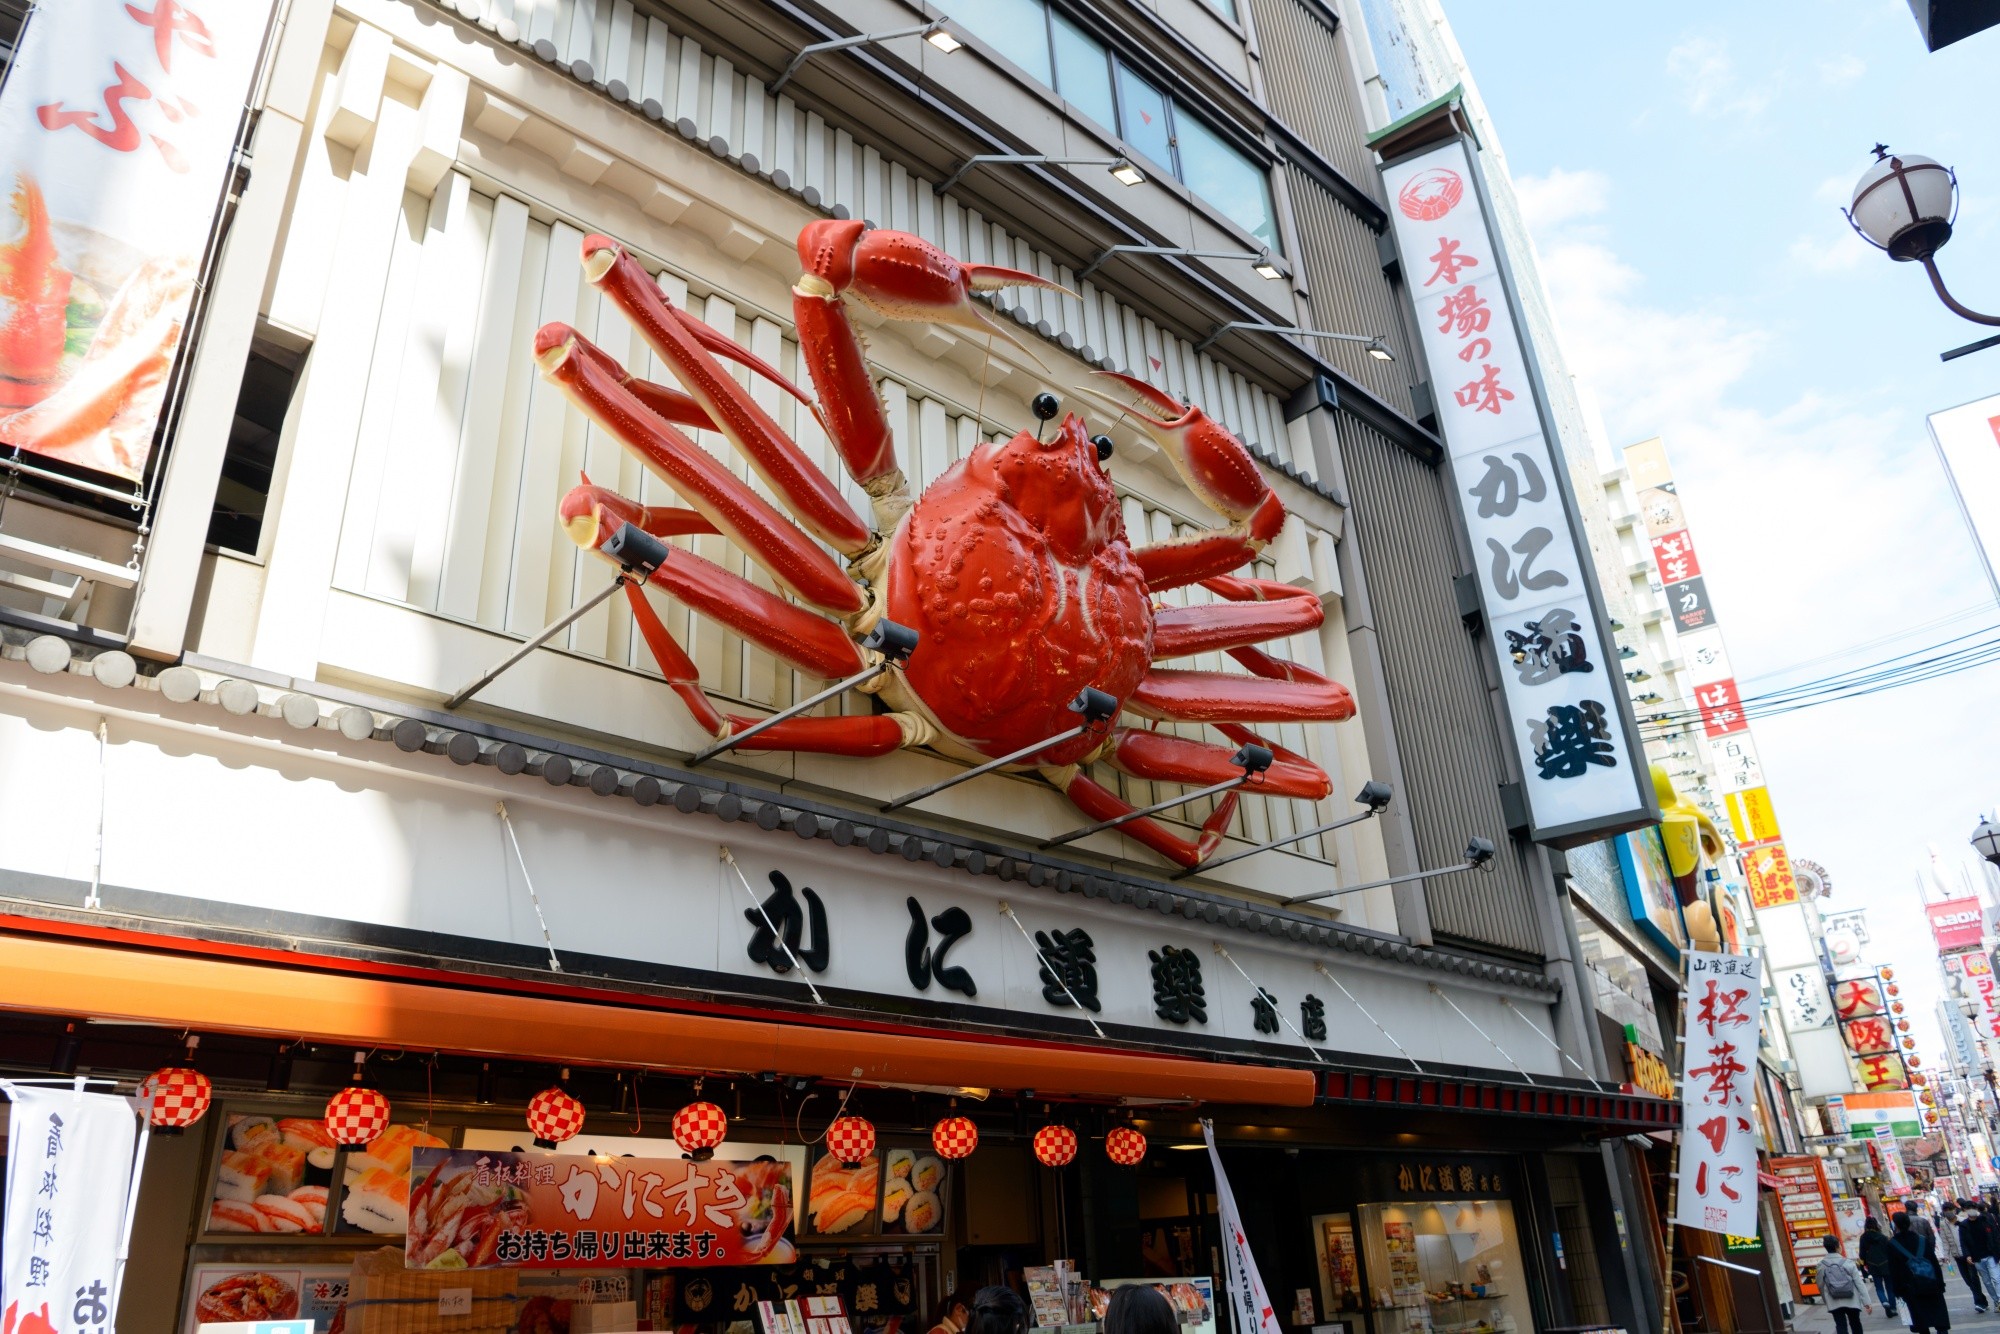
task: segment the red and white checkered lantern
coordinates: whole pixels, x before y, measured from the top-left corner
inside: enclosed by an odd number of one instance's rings
[[[874,1151],[876,1143],[875,1129],[868,1120],[856,1116],[842,1116],[832,1121],[828,1128],[825,1141],[827,1152],[838,1161],[849,1166],[859,1164]]]
[[[526,1120],[539,1147],[552,1148],[580,1133],[585,1120],[585,1109],[581,1102],[558,1086],[551,1086],[535,1095],[530,1101],[526,1110]]]
[[[1147,1152],[1147,1139],[1142,1133],[1130,1127],[1114,1127],[1106,1134],[1105,1147],[1107,1155],[1114,1163],[1125,1166],[1135,1166],[1143,1162]]]
[[[713,1102],[698,1101],[682,1107],[671,1120],[671,1135],[684,1152],[698,1159],[706,1159],[726,1137],[728,1121],[723,1109]]]
[[[328,1102],[324,1119],[329,1133],[336,1143],[347,1146],[365,1145],[380,1137],[389,1124],[391,1113],[390,1105],[386,1097],[376,1090],[358,1086],[350,1086],[335,1094]]]
[[[1035,1135],[1033,1145],[1036,1156],[1046,1167],[1061,1167],[1073,1161],[1078,1149],[1078,1139],[1073,1129],[1058,1125],[1044,1125]]]
[[[939,1157],[948,1160],[959,1160],[967,1157],[976,1149],[979,1137],[976,1125],[965,1115],[952,1115],[941,1119],[934,1125],[932,1135],[934,1149]]]
[[[150,1074],[140,1085],[140,1095],[150,1100],[148,1114],[151,1125],[162,1130],[177,1131],[195,1123],[205,1114],[211,1104],[213,1091],[211,1081],[197,1070],[184,1067],[164,1067]]]

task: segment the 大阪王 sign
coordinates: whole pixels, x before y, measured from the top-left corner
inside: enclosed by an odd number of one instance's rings
[[[517,1153],[464,1149],[418,1148],[412,1156],[405,1261],[410,1268],[619,1268],[780,1263],[796,1257],[788,1235],[794,1200],[790,1164],[780,1161],[733,1162]]]
[[[154,0],[67,0],[32,10],[0,99],[0,184],[13,213],[0,254],[0,443],[129,480],[140,479],[146,464],[270,16],[271,0]]]

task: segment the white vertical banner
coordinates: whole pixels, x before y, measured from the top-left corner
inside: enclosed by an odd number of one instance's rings
[[[1677,1181],[1676,1224],[1736,1236],[1754,1235],[1758,1228],[1754,1091],[1761,1022],[1760,960],[1756,956],[1689,952],[1683,1047],[1683,1117]]]
[[[140,1114],[134,1099],[72,1087],[37,1087],[0,1080],[0,1089],[11,1101],[5,1198],[5,1231],[0,1243],[0,1328],[64,1334],[109,1334],[113,1326],[136,1190],[137,1158],[144,1148]]]
[[[1996,597],[2000,597],[2000,394],[1928,416],[1928,420],[1940,459],[1975,542],[1977,553]]]
[[[1214,1141],[1212,1123],[1203,1118],[1202,1128],[1215,1178],[1226,1278],[1235,1334],[1283,1334],[1241,1226],[1236,1203]]]
[[[1385,167],[1382,178],[1395,206],[1389,211],[1432,375],[1438,423],[1448,455],[1452,491],[1468,535],[1487,624],[1486,642],[1503,685],[1508,731],[1524,777],[1533,838],[1562,848],[1654,823],[1658,816],[1649,769],[1631,726],[1618,653],[1598,610],[1590,561],[1562,459],[1541,412],[1528,349],[1518,333],[1513,294],[1464,143],[1455,139]]]
[[[143,474],[236,137],[272,11],[270,0],[64,0],[33,9],[0,99],[0,191],[10,240],[0,241],[5,307],[0,329],[0,442],[132,481]]]

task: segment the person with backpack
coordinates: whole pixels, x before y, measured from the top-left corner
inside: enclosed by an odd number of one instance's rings
[[[1858,1242],[1858,1256],[1864,1272],[1873,1282],[1885,1315],[1894,1318],[1897,1314],[1897,1297],[1892,1282],[1888,1240],[1878,1219],[1870,1215],[1865,1218],[1863,1231]]]
[[[1909,1212],[1900,1212],[1893,1217],[1894,1233],[1887,1242],[1892,1287],[1904,1305],[1913,1334],[1942,1334],[1950,1329],[1950,1319],[1944,1296],[1944,1279],[1934,1243],[1917,1231]]]
[[[1866,1302],[1863,1276],[1855,1263],[1840,1253],[1838,1238],[1832,1234],[1823,1238],[1826,1255],[1820,1260],[1816,1273],[1816,1283],[1833,1316],[1836,1334],[1862,1334],[1861,1314],[1864,1306],[1872,1315],[1873,1305]]]

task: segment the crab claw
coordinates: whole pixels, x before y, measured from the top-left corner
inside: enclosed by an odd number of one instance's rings
[[[794,289],[798,294],[829,299],[847,297],[888,319],[932,322],[1003,337],[1040,364],[1040,359],[1023,339],[984,306],[971,300],[972,293],[1029,285],[1075,295],[1038,274],[1006,267],[962,262],[919,236],[897,231],[872,229],[859,220],[822,220],[810,224],[800,233],[798,244],[802,273]]]
[[[1254,553],[1275,537],[1284,524],[1285,511],[1277,496],[1270,490],[1244,444],[1197,406],[1184,405],[1144,380],[1117,372],[1097,372],[1131,390],[1151,412],[1085,386],[1076,391],[1109,410],[1128,416],[1161,448],[1186,484],[1210,507],[1241,528]]]

